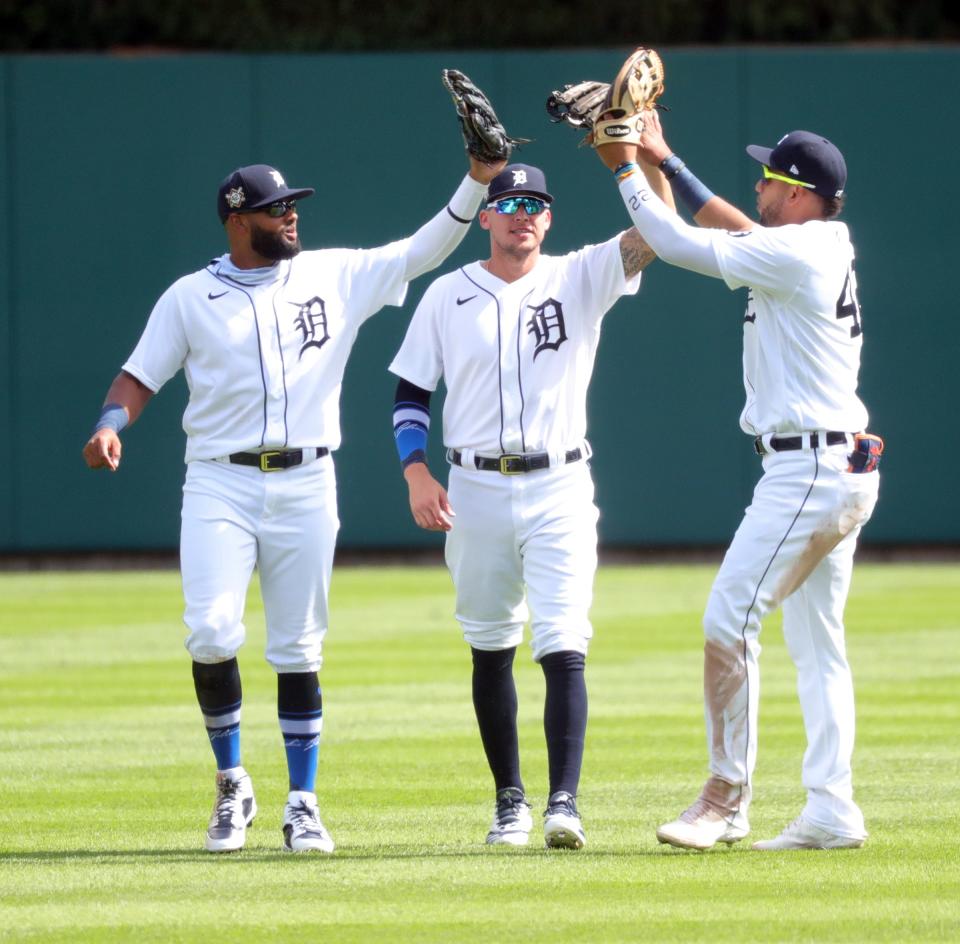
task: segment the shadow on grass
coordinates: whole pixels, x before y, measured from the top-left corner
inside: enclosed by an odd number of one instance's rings
[[[280,847],[274,849],[246,849],[239,852],[212,854],[203,850],[163,849],[94,850],[90,849],[58,850],[31,850],[19,852],[0,852],[0,864],[32,863],[61,864],[73,862],[123,862],[127,860],[156,860],[160,862],[206,863],[273,862],[279,860],[310,863],[351,860],[364,861],[398,861],[414,859],[471,859],[487,857],[578,859],[649,859],[680,852],[661,848],[649,849],[597,849],[575,850],[532,848],[415,848],[384,847],[376,849],[341,847],[331,854],[319,853],[291,853]],[[693,851],[694,856],[702,855]]]

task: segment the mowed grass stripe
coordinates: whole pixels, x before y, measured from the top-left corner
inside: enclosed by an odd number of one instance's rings
[[[596,633],[588,665],[591,713],[581,798],[589,846],[579,853],[491,849],[481,845],[492,810],[491,788],[470,705],[469,656],[452,616],[453,589],[443,568],[337,568],[323,682],[325,717],[319,795],[325,821],[339,844],[334,857],[292,857],[278,849],[286,776],[275,711],[276,679],[263,661],[263,616],[255,586],[247,607],[248,643],[240,655],[244,686],[243,758],[254,779],[261,811],[243,854],[215,858],[199,850],[213,794],[211,757],[196,706],[182,632],[179,575],[169,572],[1,574],[0,592],[0,941],[202,941],[225,936],[238,941],[597,941],[910,941],[959,939],[956,792],[959,779],[960,567],[949,565],[858,565],[847,613],[848,646],[857,684],[859,730],[854,779],[872,836],[864,850],[832,854],[759,855],[745,844],[699,856],[660,847],[652,830],[692,801],[706,773],[701,696],[701,614],[715,566],[601,567],[593,614]],[[754,838],[777,833],[801,808],[800,767],[804,738],[790,665],[776,616],[764,628],[759,760],[752,820]],[[538,815],[547,792],[542,723],[543,677],[522,646],[516,662],[525,781]]]

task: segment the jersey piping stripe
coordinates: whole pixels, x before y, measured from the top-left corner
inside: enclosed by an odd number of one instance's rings
[[[292,272],[293,260],[291,260],[285,277],[275,290],[271,299],[277,335],[277,340],[280,358],[284,393],[284,399],[283,422],[284,428],[283,447],[288,446],[289,436],[287,420],[287,415],[289,400],[286,382],[286,371],[283,353],[282,335],[279,323],[279,319],[276,307],[276,300],[279,293],[285,288]]]
[[[500,429],[499,438],[501,453],[506,453],[503,443],[504,417],[502,370],[501,366],[502,356],[502,345],[500,321],[500,302],[496,295],[471,278],[463,268],[459,270],[467,280],[476,287],[492,298],[496,306],[497,312],[498,369],[498,387],[500,415]]]
[[[522,299],[518,310],[517,349],[517,380],[520,396],[520,412],[519,417],[520,423],[521,445],[521,451],[526,453],[527,449],[525,440],[524,421],[525,400],[523,391],[522,372],[521,347],[523,323],[522,320],[526,301],[535,290],[532,288]]]
[[[259,447],[265,444],[268,422],[268,390],[266,382],[265,367],[259,329],[260,327],[258,311],[252,297],[244,285],[219,271],[208,268],[209,273],[219,281],[242,292],[247,298],[254,315],[256,328],[258,354],[263,392],[263,425]],[[280,349],[280,354],[284,387],[284,446],[288,439],[286,416],[288,400],[286,386],[285,365],[283,361],[282,345],[278,345]],[[292,261],[282,282],[277,288],[271,300],[279,340],[280,333],[275,304],[276,294],[287,284],[292,270]]]
[[[257,346],[263,392],[263,425],[260,446],[264,444],[266,436],[267,420],[267,389],[262,347],[260,342],[259,321],[257,310],[251,295],[242,284],[217,271],[212,273],[218,280],[242,292],[247,298],[253,312],[256,326]]]
[[[760,588],[781,549],[797,522],[808,500],[819,475],[819,462],[816,450],[811,450],[814,461],[814,471],[812,480],[794,516],[777,545],[756,585],[753,597],[744,617],[743,625],[741,629],[742,649],[742,656],[745,668],[747,665],[747,637],[746,633],[750,615],[754,608]],[[745,749],[747,753],[744,757],[744,769],[749,770],[750,717],[748,707],[746,721],[746,730]],[[748,705],[750,698],[750,682],[749,673],[745,673]],[[751,783],[748,775],[747,784]]]

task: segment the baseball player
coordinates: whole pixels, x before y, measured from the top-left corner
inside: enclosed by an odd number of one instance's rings
[[[485,842],[525,846],[532,823],[520,768],[517,728],[517,695],[511,666],[531,607],[532,653],[544,672],[546,687],[544,720],[549,766],[549,795],[543,828],[547,847],[581,848],[586,840],[576,802],[587,716],[584,664],[592,629],[588,616],[597,561],[597,518],[586,433],[586,397],[604,315],[620,296],[638,292],[641,270],[654,258],[633,228],[601,244],[555,258],[540,252],[552,219],[552,198],[541,169],[515,162],[492,180],[479,223],[490,234],[490,256],[439,278],[425,292],[390,370],[399,376],[394,415],[396,439],[414,520],[423,529],[446,532],[446,560],[456,588],[456,616],[473,656],[473,703],[496,792],[494,819]],[[447,390],[443,411],[443,437],[450,466],[448,493],[425,464],[431,396],[442,376]],[[651,178],[667,200],[671,198],[659,172],[651,168]]]
[[[288,186],[277,169],[260,164],[235,169],[220,185],[216,204],[230,250],[200,270],[178,280],[159,298],[138,344],[110,388],[99,421],[83,452],[89,467],[118,470],[121,454],[120,432],[137,418],[150,398],[182,368],[191,394],[182,420],[187,439],[180,553],[185,602],[186,646],[192,658],[196,693],[217,765],[216,798],[204,845],[211,853],[240,850],[257,810],[251,779],[242,766],[240,744],[241,686],[237,654],[245,638],[244,601],[253,569],[258,568],[266,621],[266,659],[277,672],[279,721],[289,768],[289,794],[281,826],[286,850],[331,852],[335,845],[319,816],[315,787],[323,703],[318,678],[328,620],[328,596],[338,521],[333,452],[340,444],[339,397],[346,362],[361,324],[384,306],[403,304],[408,281],[438,265],[462,240],[492,178],[506,163],[488,166],[471,157],[470,169],[445,207],[410,237],[372,250],[334,249],[302,252],[297,230],[298,204],[315,190]]]
[[[665,261],[724,281],[731,289],[749,287],[743,324],[745,405],[739,421],[762,460],[763,474],[716,577],[705,611],[705,712],[711,775],[695,804],[656,832],[659,841],[683,848],[708,849],[718,842],[730,844],[746,837],[757,746],[759,633],[763,617],[782,605],[784,635],[798,674],[798,690],[808,742],[802,765],[807,801],[802,813],[775,838],[754,843],[759,850],[861,847],[867,834],[852,793],[851,758],[854,740],[854,690],[845,651],[843,616],[858,535],[872,513],[878,494],[879,437],[864,432],[868,414],[856,391],[863,334],[848,227],[835,219],[843,207],[847,171],[841,152],[822,136],[805,131],[787,133],[774,148],[750,146],[746,152],[762,166],[756,189],[759,225],[710,192],[666,145],[656,111],[649,113],[639,146],[611,143],[597,147],[600,158],[614,171],[631,219],[656,253]],[[702,230],[683,223],[650,189],[634,161],[639,157],[660,169]]]

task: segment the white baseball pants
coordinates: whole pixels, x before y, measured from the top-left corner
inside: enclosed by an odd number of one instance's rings
[[[318,670],[322,663],[322,642],[328,626],[328,597],[338,523],[335,471],[330,455],[287,470],[263,473],[258,468],[211,461],[189,462],[184,486],[180,556],[185,608],[184,621],[189,631],[185,644],[195,662],[216,663],[234,657],[245,640],[244,611],[247,592],[254,567],[258,567],[266,624],[266,659],[277,672],[305,672]]]
[[[523,629],[532,609],[531,646],[535,661],[552,652],[574,651],[586,654],[592,631],[589,616],[597,558],[597,523],[599,514],[594,502],[594,487],[587,462],[582,461],[514,476],[451,466],[447,496],[455,513],[452,530],[447,533],[445,556],[456,590],[456,616],[468,645],[481,650],[494,651],[518,646],[523,638]]]
[[[871,516],[878,495],[879,473],[846,473],[848,446],[767,454],[763,460],[764,473],[714,582],[704,616],[705,646],[704,679],[706,726],[711,772],[740,790],[729,805],[747,811],[757,750],[759,632],[763,618],[782,603],[784,637],[797,671],[797,686],[808,743],[801,768],[808,797],[803,814],[810,822],[843,837],[865,837],[863,815],[853,800],[851,770],[855,725],[853,683],[845,649],[843,614],[851,579],[855,544],[861,528]]]

